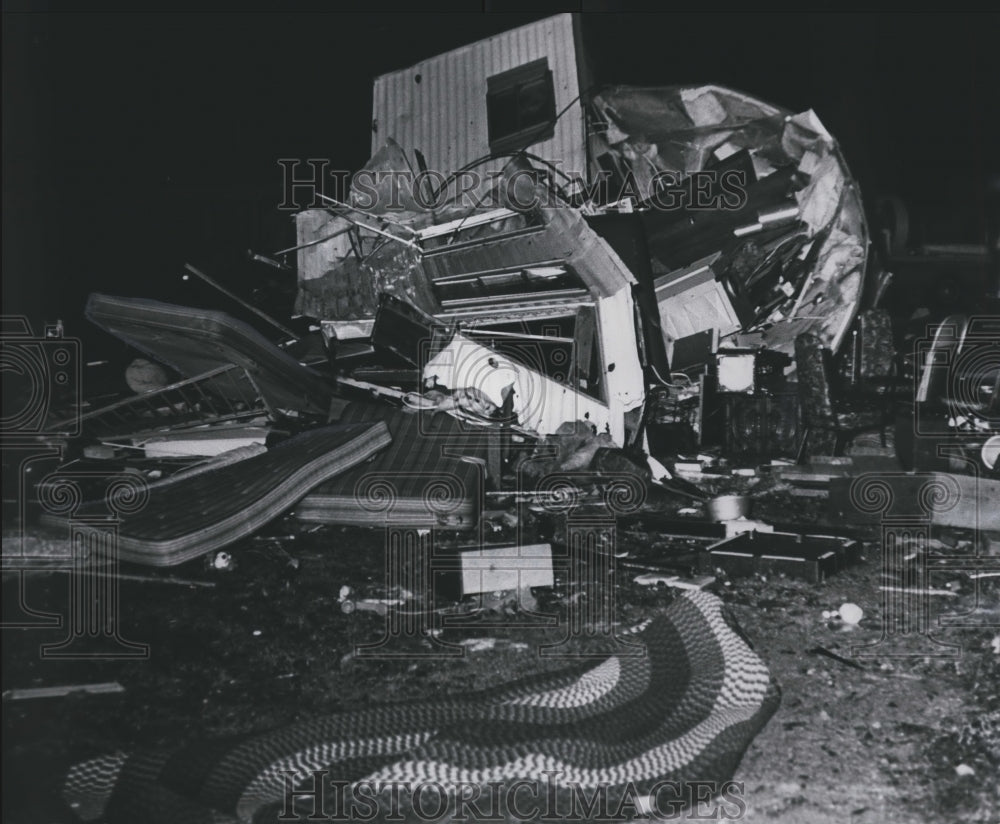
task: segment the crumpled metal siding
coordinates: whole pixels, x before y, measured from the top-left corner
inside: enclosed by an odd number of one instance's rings
[[[421,150],[430,169],[448,174],[489,153],[486,99],[488,77],[546,56],[553,76],[557,115],[569,106],[556,123],[554,137],[530,147],[531,152],[549,160],[562,162],[562,170],[586,175],[584,114],[580,104],[576,49],[571,14],[561,14],[425,60],[411,67],[376,78],[374,86],[373,116],[376,129],[371,137],[373,154],[390,136],[402,146],[413,163],[413,149]]]

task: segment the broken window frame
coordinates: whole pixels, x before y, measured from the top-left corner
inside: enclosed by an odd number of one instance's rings
[[[459,324],[463,334],[573,390],[604,404],[609,402],[606,383],[603,379],[605,364],[604,346],[600,334],[599,307],[589,300],[559,302],[544,308],[496,312],[494,306],[489,310],[467,310],[450,314],[450,318]],[[551,365],[558,367],[554,371],[538,367],[546,359],[538,353],[535,358],[526,358],[516,350],[520,346],[531,348],[533,343],[537,345],[564,345],[568,351]],[[560,334],[554,329],[530,331],[529,324],[569,324],[568,334]],[[521,330],[511,329],[521,325]]]
[[[544,57],[487,78],[487,119],[490,152],[495,154],[522,150],[531,145],[550,139],[554,136],[556,117],[554,79],[546,57]],[[538,109],[544,119],[528,120],[523,110],[523,97],[527,88],[540,83],[544,84],[546,98]],[[499,108],[501,97],[513,93],[514,129],[502,123]]]
[[[471,213],[468,218],[459,218],[450,222],[455,226],[447,233],[430,233],[427,238],[419,237],[424,257],[447,254],[475,246],[542,232],[547,228],[538,208],[522,212],[503,209],[491,213],[488,220],[477,219],[478,215]],[[497,229],[491,224],[504,221],[513,222],[513,227]]]
[[[482,305],[498,306],[530,303],[535,300],[574,299],[585,299],[589,294],[584,284],[572,267],[560,260],[552,260],[503,268],[450,275],[432,279],[432,285],[443,309],[459,310]],[[541,275],[536,273],[536,269],[563,269],[562,274]]]

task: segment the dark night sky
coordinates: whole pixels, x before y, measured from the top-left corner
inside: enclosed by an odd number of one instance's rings
[[[258,275],[237,264],[248,247],[269,252],[293,241],[290,217],[275,210],[282,196],[278,158],[329,158],[333,167],[356,170],[369,156],[372,80],[376,75],[540,17],[546,14],[50,13],[5,13],[3,40],[3,273],[5,313],[27,313],[34,324],[78,314],[87,293],[96,289],[178,300],[182,262],[198,262],[245,295]],[[914,204],[916,227],[931,240],[981,241],[985,179],[997,166],[1000,79],[995,44],[1000,41],[1000,16],[713,14],[676,13],[652,16],[585,15],[591,62],[600,81],[656,85],[711,81],[731,86],[795,110],[813,107],[838,141],[867,198],[882,192],[900,192]],[[69,332],[83,334],[79,320]]]

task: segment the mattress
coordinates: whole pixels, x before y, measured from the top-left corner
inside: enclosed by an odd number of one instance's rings
[[[487,433],[480,428],[468,426],[443,413],[414,412],[383,405],[351,402],[340,417],[341,424],[371,419],[384,421],[392,435],[392,445],[370,462],[344,473],[312,490],[300,503],[295,512],[296,517],[308,521],[346,525],[428,528],[435,526],[457,529],[472,529],[477,523],[482,506],[483,478],[487,455]]]
[[[299,434],[254,457],[202,473],[184,482],[151,489],[140,495],[117,525],[120,559],[157,567],[173,566],[228,545],[247,536],[291,508],[311,488],[358,465],[391,443],[390,431],[381,420],[322,427]],[[104,500],[81,503],[72,513],[43,515],[44,523],[66,526],[97,520],[109,513]],[[58,487],[61,478],[58,474],[49,482]],[[72,483],[72,473],[66,473],[65,482]]]

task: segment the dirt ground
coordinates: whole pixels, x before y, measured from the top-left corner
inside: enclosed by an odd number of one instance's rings
[[[232,548],[233,568],[218,571],[205,558],[166,572],[124,566],[121,571],[155,581],[121,580],[121,637],[150,645],[148,658],[117,660],[43,660],[39,646],[63,640],[66,628],[4,629],[3,820],[49,824],[74,820],[57,795],[58,779],[68,765],[102,752],[144,745],[166,746],[193,737],[251,731],[375,702],[470,689],[560,665],[558,660],[540,659],[535,650],[552,629],[486,626],[486,619],[519,620],[512,606],[499,598],[466,629],[445,629],[440,638],[468,645],[464,657],[449,659],[371,659],[355,654],[356,645],[377,641],[385,631],[385,616],[362,610],[345,613],[339,599],[343,585],[359,598],[385,595],[385,538],[380,531],[308,526],[286,517]],[[891,637],[859,658],[851,648],[877,643],[882,635],[881,564],[876,534],[866,533],[863,562],[816,585],[779,576],[717,580],[716,588],[775,676],[783,692],[781,707],[747,752],[734,778],[744,786],[745,821],[808,824],[1000,821],[1000,657],[997,638],[1000,609],[998,578],[974,580],[962,572],[932,574],[932,585],[952,592],[932,599],[932,617],[966,614],[963,622],[982,626],[937,628],[936,643],[922,634]],[[676,596],[670,589],[642,587],[632,581],[643,564],[683,566],[699,544],[678,542],[643,526],[641,518],[618,532],[618,558],[612,578],[617,625],[632,626]],[[822,531],[825,502],[776,489],[756,495],[755,517],[803,523],[811,531]],[[69,575],[37,571],[24,578],[27,603],[36,610],[65,611]],[[8,701],[10,689],[118,680],[122,693]],[[551,592],[536,592],[541,610],[559,614],[574,590],[569,572]],[[855,628],[824,615],[848,601],[860,605],[865,615]],[[5,620],[17,617],[17,576],[4,579]],[[543,520],[520,525],[543,539],[559,537],[559,527]],[[510,519],[493,524],[492,541],[513,535]],[[410,639],[410,652],[425,650],[432,638]],[[976,537],[952,531],[942,545]],[[169,583],[179,577],[209,586]]]

